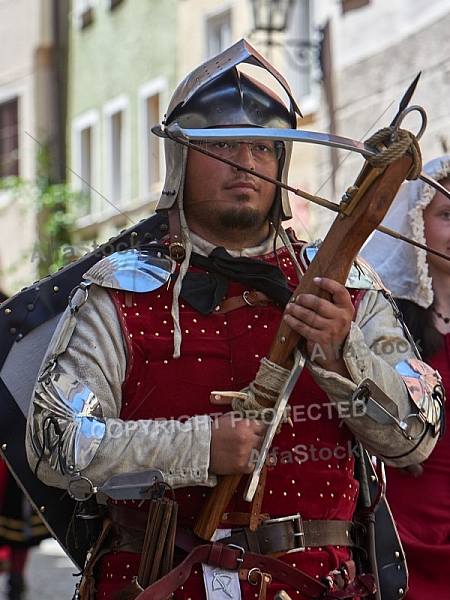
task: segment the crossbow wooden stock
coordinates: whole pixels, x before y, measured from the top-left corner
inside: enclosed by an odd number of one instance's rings
[[[406,152],[383,168],[373,166],[366,161],[354,185],[347,192],[340,206],[340,210],[323,242],[293,294],[295,296],[305,293],[319,295],[324,295],[313,282],[314,277],[328,277],[344,285],[350,269],[363,244],[382,221],[401,185],[411,171],[413,157]],[[237,475],[219,476],[217,486],[210,491],[201,510],[194,530],[197,535],[210,540],[243,475]],[[271,362],[290,369],[293,360],[292,353],[302,337],[281,321],[267,357]],[[262,406],[267,406],[267,402],[262,398],[256,398]]]

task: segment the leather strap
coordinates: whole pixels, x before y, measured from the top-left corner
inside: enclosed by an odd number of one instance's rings
[[[255,597],[259,600],[266,600],[267,594],[267,589],[273,579],[271,575],[267,573],[264,573],[258,570],[251,570],[241,569],[239,572],[239,579],[248,581],[251,585],[255,586],[259,586],[259,591],[256,587],[255,592]]]
[[[237,512],[229,512],[223,514],[220,523],[226,527],[242,527],[249,526],[251,518],[251,513]],[[263,522],[270,519],[270,515],[267,513],[260,513],[258,521],[258,527]]]
[[[111,520],[119,526],[138,531],[143,532],[145,531],[147,522],[147,513],[143,511],[131,509],[126,507],[113,504],[108,504],[108,513]]]
[[[248,528],[232,531],[231,535],[220,540],[223,544],[231,544],[241,547],[245,550],[265,555],[310,547],[339,546],[354,546],[351,537],[352,523],[345,521],[304,521],[301,518],[276,522],[266,521],[253,532]]]
[[[180,217],[179,213],[178,208],[172,208],[168,210],[168,215],[170,235],[170,240],[169,249],[171,258],[178,262],[182,262],[184,259],[186,254],[185,249],[182,243],[181,228]]]
[[[248,526],[250,531],[255,532],[261,524],[260,520],[261,510],[267,476],[267,469],[265,465],[262,469],[254,497],[251,506],[250,520]]]
[[[181,586],[188,578],[194,565],[200,563],[204,563],[222,569],[234,570],[247,569],[258,569],[264,573],[269,573],[274,578],[300,592],[309,598],[326,598],[328,589],[324,584],[288,564],[273,558],[224,546],[221,542],[206,543],[188,530],[178,529],[177,534],[177,546],[189,552],[188,556],[168,574],[150,586],[138,596],[136,600],[163,600]],[[333,591],[333,598],[346,598],[365,597],[374,592],[373,575],[364,574],[358,577],[343,590]]]
[[[265,306],[272,300],[262,292],[257,291],[253,291],[246,291],[240,296],[236,296],[224,299],[214,310],[214,314],[224,314],[236,309],[248,306]]]

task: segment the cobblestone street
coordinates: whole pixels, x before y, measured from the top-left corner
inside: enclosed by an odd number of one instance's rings
[[[72,575],[78,572],[76,568],[53,539],[47,539],[42,542],[39,547],[33,548],[30,552],[26,570],[26,583],[27,591],[25,600],[71,600],[74,592],[75,586],[79,578]],[[7,600],[7,574],[0,574],[0,600]]]

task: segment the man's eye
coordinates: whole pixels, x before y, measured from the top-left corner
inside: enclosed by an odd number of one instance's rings
[[[259,143],[255,145],[256,152],[257,151],[263,153],[273,153],[273,149],[271,145],[269,144],[263,143]]]
[[[224,141],[219,141],[215,143],[214,142],[213,147],[219,150],[229,149],[231,146],[230,142]]]

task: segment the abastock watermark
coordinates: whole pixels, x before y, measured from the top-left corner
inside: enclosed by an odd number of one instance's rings
[[[135,240],[131,237],[129,241],[119,241],[113,244],[112,242],[98,244],[96,240],[90,242],[82,241],[74,244],[58,243],[54,243],[48,242],[46,245],[36,240],[31,253],[30,262],[41,261],[52,263],[56,263],[61,260],[68,264],[87,254],[93,253],[99,257],[108,256],[114,253],[125,252],[129,250],[135,250],[140,248],[141,242]]]
[[[362,339],[347,345],[343,351],[341,343],[332,344],[330,343],[324,348],[319,342],[314,345],[310,355],[310,360],[313,361],[319,358],[323,360],[337,361],[340,358],[348,359],[353,358],[359,359],[367,357],[374,353],[377,356],[383,356],[409,354],[413,354],[414,350],[407,339],[397,339],[394,341],[388,339],[376,341],[370,348]],[[420,352],[420,340],[414,343]]]
[[[282,450],[277,446],[273,446],[265,459],[266,466],[272,467],[279,463],[282,464],[291,464],[295,463],[302,464],[309,461],[316,462],[323,461],[328,463],[331,459],[342,460],[347,459],[353,456],[360,457],[360,450],[357,442],[348,440],[346,445],[337,445],[332,448],[328,446],[317,447],[314,443],[307,444],[299,444],[289,450]],[[254,448],[250,456],[248,464],[250,465],[255,464],[259,461],[260,451]]]

